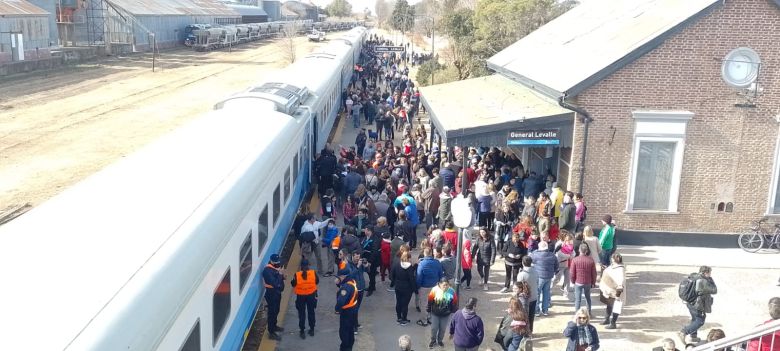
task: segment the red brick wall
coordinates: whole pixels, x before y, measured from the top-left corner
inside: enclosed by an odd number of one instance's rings
[[[584,192],[589,209],[589,219],[596,221],[604,214],[611,213],[621,228],[640,230],[711,232],[738,232],[746,228],[748,222],[765,214],[768,202],[775,149],[779,126],[774,117],[780,113],[780,8],[771,0],[727,0],[723,4],[668,38],[657,48],[578,95],[575,101],[589,112],[594,120],[590,127],[586,161]],[[633,110],[689,110],[696,115],[688,122],[680,190],[678,214],[649,214],[625,213],[632,155],[634,127]],[[750,47],[760,55],[762,62],[759,81],[765,92],[757,101],[757,108],[738,108],[733,105],[740,101],[735,91],[721,80],[721,61],[731,50],[743,46]],[[573,149],[570,189],[577,189],[579,177],[580,148]],[[722,201],[734,201],[734,213],[718,213],[709,206]],[[581,145],[583,137],[583,124],[575,121],[575,145]],[[611,127],[616,128],[613,141]]]

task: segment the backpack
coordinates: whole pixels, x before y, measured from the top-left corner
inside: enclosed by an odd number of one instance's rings
[[[308,232],[302,232],[299,237],[299,240],[303,243],[313,243],[316,237],[314,232],[310,231],[306,231]]]
[[[699,279],[694,272],[683,280],[679,285],[678,290],[678,294],[681,299],[687,303],[691,304],[695,302],[697,297],[696,288],[696,281]]]

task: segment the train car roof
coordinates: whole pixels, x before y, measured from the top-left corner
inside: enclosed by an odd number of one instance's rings
[[[124,300],[123,289],[134,291],[155,264],[168,258],[155,256],[176,233],[234,171],[258,150],[288,147],[274,144],[278,133],[296,122],[290,117],[273,111],[266,101],[258,100],[250,106],[240,106],[208,113],[126,158],[109,166],[0,228],[0,277],[8,287],[0,301],[0,328],[4,329],[3,345],[5,349],[16,350],[34,348],[44,350],[64,350],[89,328],[103,328],[90,325],[93,321],[108,318],[100,313],[118,308],[111,305],[113,300]],[[161,293],[173,287],[158,286]]]

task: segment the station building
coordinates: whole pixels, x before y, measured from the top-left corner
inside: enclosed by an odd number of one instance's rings
[[[431,115],[432,129],[447,146],[501,146],[521,156],[525,166],[539,173],[551,172],[567,190],[583,193],[588,206],[588,223],[600,227],[599,218],[610,213],[620,229],[640,233],[736,233],[745,230],[751,221],[764,216],[780,216],[780,49],[780,0],[599,0],[581,4],[490,58],[487,65],[496,75],[422,88],[422,102]]]

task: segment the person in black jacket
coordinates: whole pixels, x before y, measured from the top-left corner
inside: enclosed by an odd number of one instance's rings
[[[482,279],[483,290],[488,291],[488,281],[490,268],[495,261],[496,251],[495,243],[491,235],[485,227],[479,227],[479,236],[476,242],[472,247],[472,258],[476,258],[477,265],[479,274]]]
[[[511,283],[515,281],[519,272],[521,269],[521,260],[523,256],[527,255],[528,250],[523,242],[520,233],[514,233],[510,241],[505,246],[505,264],[506,272],[505,287],[500,291],[503,293],[509,292],[511,287]]]
[[[408,311],[408,306],[413,293],[417,289],[416,282],[416,273],[411,261],[411,255],[408,251],[402,253],[399,261],[394,262],[390,274],[390,287],[395,289],[397,322],[401,325],[406,325],[411,321],[407,319]]]
[[[362,255],[370,265],[368,270],[369,280],[369,284],[367,290],[367,296],[371,296],[376,289],[376,277],[381,261],[380,257],[381,241],[382,239],[374,234],[374,230],[372,226],[364,228],[365,237],[362,242],[361,246],[363,250]]]
[[[336,172],[337,164],[337,159],[331,150],[326,146],[322,151],[319,158],[315,162],[315,167],[318,178],[319,176],[318,187],[318,191],[323,195],[327,189],[333,189],[333,176]]]

